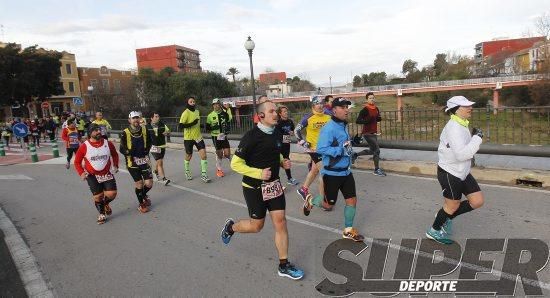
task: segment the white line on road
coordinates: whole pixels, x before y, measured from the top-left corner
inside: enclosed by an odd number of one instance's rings
[[[481,272],[491,273],[492,275],[515,281],[517,280],[517,276],[515,275],[500,271],[493,268],[488,268],[460,261],[445,258],[442,262],[448,263],[456,266],[460,264],[463,267]],[[169,186],[192,193],[226,203],[245,208],[247,208],[246,204],[233,201],[228,199],[204,192],[172,183],[167,186]],[[335,228],[289,216],[286,216],[287,220],[334,233],[342,236],[343,231]],[[419,256],[432,259],[433,255],[398,245],[390,243],[389,247],[412,254],[416,254]],[[523,282],[532,286],[538,287],[542,289],[550,290],[550,283],[547,283],[522,277]],[[372,239],[372,243],[385,246],[387,243],[383,241]],[[126,170],[121,170],[121,172],[130,173]]]
[[[32,178],[24,175],[18,174],[16,175],[0,175],[0,180],[35,180]]]
[[[24,285],[27,293],[29,297],[54,297],[53,291],[49,288],[42,275],[39,269],[35,258],[29,248],[25,243],[13,224],[1,208],[0,209],[0,229],[5,233],[5,241]]]

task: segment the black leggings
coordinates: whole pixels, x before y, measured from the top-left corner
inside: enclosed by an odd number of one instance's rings
[[[71,163],[70,162],[72,158],[74,152],[74,155],[78,149],[79,148],[66,148],[67,156],[67,162]]]
[[[282,156],[286,159],[290,159],[289,154],[290,156],[290,143],[283,143],[282,145],[281,152]],[[285,169],[286,174],[288,179],[291,179],[292,177],[291,170],[289,169]]]

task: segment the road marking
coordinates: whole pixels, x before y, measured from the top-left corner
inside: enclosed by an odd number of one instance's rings
[[[459,264],[466,268],[483,272],[489,273],[495,276],[515,281],[517,280],[517,276],[515,275],[500,271],[493,268],[488,268],[468,263],[445,258],[442,262],[457,266]],[[168,186],[196,194],[222,202],[245,208],[247,208],[246,204],[233,201],[228,199],[204,192],[172,183],[171,182]],[[343,231],[335,228],[329,227],[324,225],[286,215],[287,220],[334,233],[342,236]],[[419,256],[431,259],[434,257],[431,254],[400,246],[401,245],[389,243],[389,247],[412,254],[416,254]],[[547,283],[522,277],[522,279],[526,284],[543,289],[550,290],[550,283]],[[386,245],[386,242],[366,237],[366,239],[371,239],[371,242],[380,245]],[[123,172],[130,174],[127,170],[119,170]],[[163,182],[155,181],[160,184]]]
[[[0,175],[0,180],[35,180],[32,178],[24,175],[18,174],[16,175]]]
[[[29,297],[54,297],[54,293],[48,286],[43,277],[41,272],[38,267],[36,260],[32,253],[11,221],[0,207],[0,227],[5,235],[5,241],[24,285],[27,293]]]

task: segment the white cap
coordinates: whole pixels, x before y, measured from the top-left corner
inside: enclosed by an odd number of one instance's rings
[[[212,104],[219,104],[220,103],[220,99],[219,98],[215,98],[212,100]]]
[[[445,113],[446,112],[451,109],[458,106],[471,106],[476,103],[467,99],[466,97],[462,96],[452,96],[447,102],[447,108],[445,109]]]
[[[131,111],[129,115],[129,117],[130,119],[136,117],[141,117],[141,113],[137,111]]]

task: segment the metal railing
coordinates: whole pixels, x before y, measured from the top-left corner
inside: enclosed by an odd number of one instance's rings
[[[484,143],[502,144],[550,145],[550,106],[534,107],[511,107],[499,108],[497,115],[492,108],[488,106],[484,108],[475,108],[470,119],[470,127],[478,127],[484,131]],[[449,118],[439,109],[404,109],[392,111],[381,111],[382,120],[379,124],[380,139],[391,141],[414,141],[429,142],[438,141],[442,130]],[[241,135],[253,127],[252,115],[241,115],[230,121],[230,134]],[[350,113],[350,123],[348,129],[351,136],[361,132],[362,126],[354,123],[358,113]],[[181,132],[177,129],[179,117],[166,117],[161,120],[174,132]],[[128,125],[128,121],[124,119],[115,119],[110,122],[114,130],[121,130]],[[297,124],[304,114],[295,113],[290,116]],[[201,116],[201,126],[206,122],[206,116]],[[203,125],[201,132],[208,133]]]
[[[493,77],[459,80],[439,81],[435,81],[415,83],[384,85],[360,87],[334,87],[332,93],[335,94],[339,93],[362,92],[373,92],[388,91],[402,89],[409,89],[435,87],[443,87],[468,85],[485,84],[501,82],[532,81],[548,78],[548,75],[540,74],[532,74],[528,75],[519,75],[513,76]],[[327,90],[331,90],[326,88],[322,88],[322,91],[292,92],[286,94],[282,97],[278,95],[268,95],[269,98],[285,98],[311,96],[322,94],[325,95]],[[224,101],[233,102],[252,101],[252,96],[242,96],[240,97],[233,97],[223,98]]]

